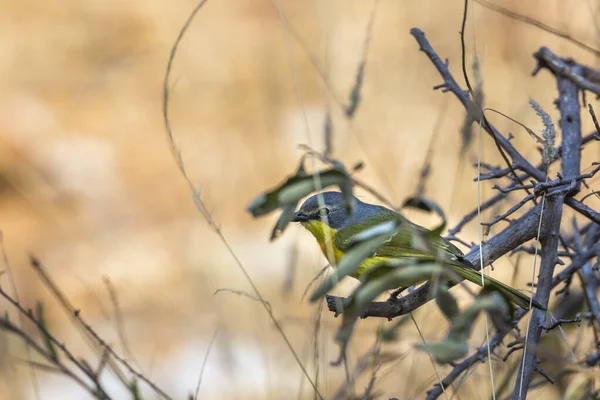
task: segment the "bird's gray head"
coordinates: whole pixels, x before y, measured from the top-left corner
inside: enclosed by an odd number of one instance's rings
[[[342,226],[349,215],[346,212],[344,199],[341,193],[337,192],[325,192],[323,193],[314,195],[307,199],[296,213],[293,221],[298,222],[307,222],[317,220],[327,224],[334,229],[338,229]],[[354,197],[353,200],[356,204],[357,201]]]
[[[384,207],[364,203],[354,197],[352,198],[353,204],[353,214],[348,214],[346,210],[344,198],[341,192],[325,192],[311,196],[306,200],[295,214],[293,222],[308,222],[316,220],[326,224],[333,229],[340,229],[345,227],[352,223],[357,222],[374,215],[381,211]]]

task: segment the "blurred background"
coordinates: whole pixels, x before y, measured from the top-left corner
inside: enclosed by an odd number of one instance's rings
[[[32,253],[82,316],[115,350],[176,399],[194,391],[211,341],[199,394],[202,399],[310,399],[314,395],[286,345],[259,302],[227,290],[251,292],[250,285],[223,243],[195,208],[191,194],[171,155],[162,118],[162,83],[171,46],[194,5],[194,1],[66,0],[59,4],[32,0],[3,0],[0,18],[0,231],[21,302],[28,309],[43,301],[48,327],[75,354],[97,364],[96,354],[29,264]],[[269,303],[300,358],[327,398],[333,397],[344,380],[344,369],[328,365],[339,353],[332,338],[339,321],[301,297],[306,286],[326,263],[310,236],[295,225],[273,244],[268,239],[277,215],[255,221],[244,209],[254,197],[293,173],[302,154],[301,143],[322,151],[325,117],[331,111],[334,156],[350,165],[362,160],[366,166],[359,176],[396,204],[415,192],[420,170],[431,143],[432,170],[424,192],[443,207],[452,226],[476,206],[476,142],[461,156],[460,128],[466,114],[454,96],[431,90],[442,80],[408,31],[419,26],[464,87],[460,66],[460,29],[463,1],[391,1],[208,0],[184,38],[172,70],[170,115],[173,132],[189,175],[235,253]],[[591,66],[598,65],[597,57],[557,37],[471,2],[466,32],[468,65],[479,56],[486,104],[539,131],[543,125],[527,103],[531,96],[558,122],[555,81],[546,70],[533,79],[533,53],[542,46]],[[67,378],[53,371],[31,370],[22,340],[0,331],[0,399],[82,399],[89,395]],[[376,391],[382,397],[421,398],[437,379],[428,355],[413,348],[421,340],[412,322],[406,323],[397,342],[385,348],[396,359],[379,370]],[[548,24],[591,46],[600,47],[598,0],[495,1],[498,5]],[[374,344],[376,327],[389,321],[360,320],[349,353],[351,365]],[[523,129],[498,115],[487,115],[534,162],[540,158],[532,140]],[[442,337],[447,324],[432,303],[414,314],[427,340]],[[474,368],[459,391],[464,398],[488,398],[487,365]],[[343,115],[359,64],[366,57],[362,100],[353,121]],[[491,274],[525,289],[529,270],[516,272],[507,256]],[[103,380],[116,398],[131,398],[115,377],[108,374]],[[484,134],[484,162],[501,165],[492,141]],[[592,143],[581,166],[585,168],[598,157],[598,146]],[[531,398],[559,396],[552,388],[531,391]],[[478,239],[473,224],[460,234],[467,243]],[[485,330],[476,328],[472,349],[482,344]],[[1,299],[0,310],[19,320],[13,308]],[[0,285],[13,294],[8,274],[2,274]],[[356,283],[348,281],[335,292],[346,295]],[[369,372],[356,382],[360,394],[370,377]],[[593,126],[587,113],[582,114],[586,134]],[[416,214],[410,216],[425,224],[434,221]],[[591,197],[586,204],[596,209],[600,200]],[[142,384],[145,398],[158,398]],[[500,375],[507,369],[500,359],[496,364]],[[484,184],[483,197],[495,193]],[[437,367],[442,377],[449,367]],[[359,191],[365,201],[373,198]],[[488,219],[499,211],[485,213]]]

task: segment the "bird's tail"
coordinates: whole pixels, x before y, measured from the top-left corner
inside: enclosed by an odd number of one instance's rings
[[[451,265],[456,273],[463,278],[480,286],[482,286],[482,274],[483,276],[484,285],[491,287],[499,291],[510,300],[522,308],[528,310],[530,309],[530,304],[541,310],[546,310],[546,308],[538,302],[514,288],[503,283],[502,282],[484,274],[467,266],[468,261],[464,260],[458,260],[458,263]]]

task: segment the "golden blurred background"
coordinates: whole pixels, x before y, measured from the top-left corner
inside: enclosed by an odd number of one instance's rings
[[[195,2],[67,0],[57,3],[34,0],[2,1],[0,79],[0,230],[22,304],[33,309],[38,299],[44,302],[49,327],[77,356],[95,358],[71,320],[30,266],[29,255],[33,254],[84,318],[110,345],[176,399],[194,391],[212,336],[216,338],[207,359],[199,394],[202,399],[308,399],[314,397],[297,364],[260,304],[242,295],[217,289],[251,292],[249,284],[217,235],[195,208],[191,194],[171,155],[162,118],[162,83],[171,46]],[[275,243],[267,241],[276,216],[255,221],[244,209],[252,198],[293,172],[301,155],[300,143],[323,149],[323,126],[328,109],[332,113],[334,156],[347,163],[366,162],[360,177],[397,204],[414,192],[436,123],[441,127],[432,143],[433,165],[425,191],[448,213],[450,227],[476,205],[475,168],[476,144],[461,158],[459,132],[465,113],[453,95],[431,90],[442,80],[409,33],[411,27],[420,27],[460,83],[460,29],[463,1],[388,1],[209,0],[185,35],[172,70],[170,116],[174,134],[190,176],[236,254],[261,291],[313,378],[317,374],[322,393],[330,399],[344,380],[344,369],[329,366],[338,350],[332,338],[339,321],[323,311],[320,331],[315,335],[317,308],[301,298],[305,287],[326,262],[309,236],[294,225]],[[469,66],[474,54],[480,58],[486,105],[499,110],[539,131],[541,123],[527,103],[531,96],[551,114],[558,126],[555,80],[545,71],[532,79],[533,53],[544,44],[558,54],[595,67],[597,58],[566,41],[471,2],[466,33]],[[88,395],[61,374],[37,370],[33,379],[22,341],[3,332],[0,336],[0,399],[82,399]],[[407,323],[398,342],[385,348],[401,359],[381,368],[375,388],[382,398],[420,399],[436,380],[430,360],[412,347],[421,341],[413,324]],[[592,46],[599,47],[598,1],[496,1],[499,5],[551,25]],[[346,121],[343,111],[369,36],[362,99],[354,120]],[[360,320],[350,351],[351,364],[375,342],[375,327],[388,321]],[[428,340],[442,336],[446,324],[432,303],[414,314]],[[530,159],[539,159],[533,142],[523,129],[498,115],[488,115],[501,131],[515,134],[515,142]],[[480,364],[460,390],[462,398],[489,398],[486,365]],[[484,135],[484,161],[501,165],[490,139]],[[498,263],[493,275],[510,281],[514,270],[507,261]],[[117,294],[126,340],[119,336],[117,318],[109,287]],[[131,398],[110,374],[105,381],[116,398]],[[598,158],[598,146],[592,143],[581,166]],[[558,396],[550,388],[531,391],[531,398]],[[475,225],[461,233],[466,241],[477,241]],[[481,345],[484,329],[476,329],[471,348]],[[18,318],[6,301],[0,301],[0,310]],[[359,394],[369,380],[368,373],[355,384]],[[524,271],[515,285],[524,289],[529,272]],[[582,114],[586,133],[593,129],[587,113]],[[1,286],[11,292],[8,275],[0,276]],[[144,398],[157,398],[142,384]],[[354,283],[349,282],[337,291],[346,294]],[[484,197],[494,192],[485,184]],[[599,207],[597,198],[586,204]],[[450,369],[438,366],[441,376]]]

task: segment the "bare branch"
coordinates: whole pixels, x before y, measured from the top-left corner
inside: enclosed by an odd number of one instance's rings
[[[502,220],[505,220],[511,215],[518,210],[524,205],[528,202],[536,198],[536,194],[534,193],[528,195],[516,204],[512,206],[509,210],[493,219],[491,222],[482,222],[481,224],[489,228],[490,227]]]
[[[597,296],[598,288],[598,284],[596,276],[590,263],[586,262],[583,266],[580,271],[581,282],[588,306],[595,320],[597,332],[600,332],[600,303]],[[591,247],[594,243],[595,236],[600,227],[598,224],[594,224],[586,236],[586,247]],[[578,253],[582,253],[584,250],[580,243],[581,248],[578,248]]]
[[[479,210],[475,209],[469,213],[453,228],[448,231],[449,236],[454,236],[470,221],[477,216],[478,211]],[[493,206],[499,202],[507,197],[507,194],[503,193],[499,193],[480,205],[480,210],[483,211]]]
[[[541,229],[543,233],[539,240],[542,244],[540,270],[538,285],[534,299],[544,306],[548,305],[550,296],[553,272],[556,264],[562,208],[563,198],[547,197],[545,202],[544,219],[546,226]],[[522,399],[526,397],[527,391],[532,373],[535,371],[537,356],[536,352],[532,350],[526,353],[522,364],[519,371],[523,370],[523,373],[519,372],[513,395],[513,399]],[[539,342],[545,317],[545,311],[535,309],[532,312],[528,330],[528,341],[525,345],[533,347]]]
[[[581,89],[588,90],[600,96],[600,73],[593,69],[576,63],[573,59],[567,58],[562,58],[554,54],[551,50],[546,47],[542,47],[533,56],[539,61],[531,75],[535,75],[543,68],[549,69],[552,73],[558,77],[562,77],[567,79]]]
[[[468,91],[462,90],[448,69],[448,61],[442,62],[440,58],[425,37],[425,34],[419,28],[412,28],[410,32],[419,44],[420,48],[428,57],[434,65],[444,80],[444,84],[441,86],[454,94],[467,110],[471,109],[472,103]],[[544,180],[545,176],[543,172],[531,165],[518,151],[506,137],[505,137],[491,124],[483,116],[484,120],[483,128],[512,159],[513,163],[507,162],[509,168],[514,176],[517,177],[514,169],[520,168],[526,172],[532,177],[539,181]]]
[[[555,382],[555,380],[551,377],[542,369],[538,366],[536,365],[534,370],[547,380],[550,384],[554,384]]]
[[[586,357],[586,364],[590,367],[592,367],[600,363],[600,350]]]
[[[488,343],[487,345],[482,346],[472,355],[460,363],[454,366],[452,370],[441,382],[444,388],[448,387],[462,374],[472,366],[479,362],[483,362],[487,359],[488,347]],[[494,351],[499,346],[506,335],[506,331],[501,333],[497,333],[489,340],[489,347],[490,351]],[[426,400],[433,400],[438,398],[443,393],[442,386],[437,382],[432,389],[427,392]],[[520,310],[515,319],[516,322],[521,319],[526,313],[524,310]]]
[[[571,197],[567,197],[565,200],[565,204],[566,204],[576,211],[597,223],[600,224],[600,213],[596,211],[579,201]]]
[[[512,354],[516,352],[524,349],[524,346],[521,341],[516,341],[506,346],[510,349],[506,352],[506,353],[502,359],[503,362],[506,362]],[[522,344],[517,344],[520,343]]]
[[[444,84],[440,86],[450,91],[456,96],[466,109],[469,109],[471,101],[469,97],[468,91],[462,90],[456,81],[450,73],[448,67],[448,61],[443,62],[433,49],[422,31],[417,28],[412,28],[411,33],[419,44],[421,50],[427,55],[438,71],[444,80]],[[528,162],[514,147],[507,138],[500,134],[494,126],[488,123],[482,126],[502,146],[513,160],[513,164],[509,165],[509,170],[514,173],[514,169],[520,169],[539,182],[545,181],[545,173]],[[566,197],[565,203],[578,212],[600,224],[600,214],[571,197]],[[558,152],[564,156],[565,150],[562,145]],[[579,138],[580,145],[584,142]]]
[[[481,180],[487,180],[504,177],[511,173],[511,170],[508,168],[499,169],[501,168],[495,168],[488,173],[481,176]],[[592,141],[596,140],[600,140],[600,135],[596,132],[592,132],[582,138],[581,143],[582,147]],[[562,155],[562,146],[557,147],[558,156],[553,162],[558,160]],[[536,165],[535,168],[541,171],[543,171],[545,167],[543,163]],[[519,169],[518,165],[513,165],[513,169]],[[478,180],[475,177],[474,180]],[[519,180],[526,179],[523,178]]]
[[[600,140],[600,125],[598,121],[593,108],[591,104],[588,104],[588,109],[594,123],[596,130],[596,132],[594,136],[595,140]]]
[[[579,174],[580,162],[581,129],[579,112],[578,87],[566,77],[558,76],[558,83],[559,95],[558,104],[561,115],[562,146],[563,150],[562,164],[563,176],[567,179],[573,178]],[[539,279],[535,299],[541,304],[547,307],[552,289],[553,274],[556,263],[559,240],[563,204],[566,193],[558,196],[547,195],[546,200],[547,206],[544,212],[544,219],[547,225],[543,229],[540,239],[542,246]],[[534,349],[524,354],[512,395],[513,400],[520,400],[526,398],[533,372],[536,370],[538,356]],[[530,347],[534,348],[539,343],[546,315],[544,311],[535,309],[532,313],[528,326],[526,349]]]
[[[545,325],[541,328],[547,332],[552,330],[558,327],[564,325],[562,324],[576,323],[579,325],[581,321],[581,317],[579,316],[574,317],[576,318],[570,319],[560,319],[555,321],[549,325]]]

